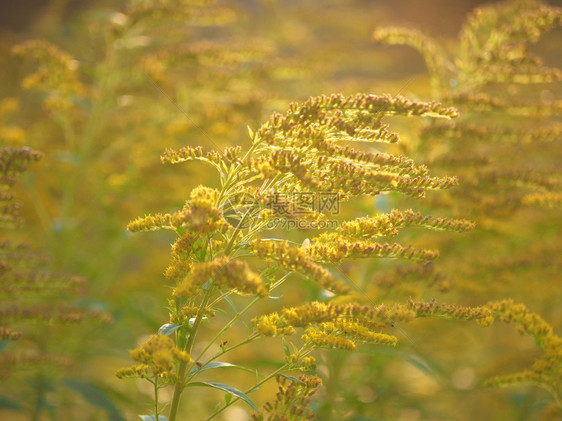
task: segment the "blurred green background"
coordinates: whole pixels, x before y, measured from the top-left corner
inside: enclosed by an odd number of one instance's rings
[[[432,100],[426,68],[421,55],[410,48],[375,44],[371,35],[376,26],[399,25],[418,28],[452,47],[467,14],[482,1],[275,0],[221,1],[199,8],[203,12],[194,14],[179,1],[19,1],[0,4],[0,104],[7,99],[19,105],[0,119],[3,146],[28,146],[44,153],[44,158],[26,173],[16,189],[25,213],[25,225],[13,235],[48,253],[50,270],[84,277],[88,284],[77,297],[67,297],[76,304],[109,312],[115,320],[111,327],[87,323],[77,326],[24,326],[22,343],[10,345],[17,355],[32,350],[70,357],[70,367],[16,367],[0,382],[0,395],[21,406],[22,410],[10,409],[0,401],[0,419],[77,420],[131,419],[150,410],[150,392],[141,382],[117,380],[114,371],[129,364],[128,352],[167,321],[166,304],[170,289],[163,276],[174,236],[161,233],[131,235],[125,231],[126,223],[140,215],[171,210],[183,204],[192,188],[200,184],[217,186],[216,177],[198,164],[172,167],[160,165],[159,155],[167,148],[201,145],[207,147],[249,144],[247,125],[255,130],[274,111],[283,111],[291,102],[330,92],[403,95],[413,99]],[[364,348],[351,355],[336,351],[319,355],[320,371],[326,385],[314,403],[319,420],[509,420],[562,419],[546,393],[533,386],[491,390],[480,385],[486,377],[523,370],[538,356],[532,341],[505,325],[485,329],[466,323],[425,320],[396,328],[402,343],[395,349]],[[495,229],[465,235],[415,232],[404,238],[412,243],[446,250],[436,267],[454,282],[448,293],[424,285],[406,286],[375,300],[402,301],[410,296],[475,306],[500,297],[522,301],[560,331],[562,324],[560,275],[562,235],[559,210],[522,210],[504,219],[476,220],[482,225],[491,224]],[[234,357],[237,363],[268,370],[283,355],[278,341],[271,340],[258,349],[241,349]],[[387,148],[424,163],[424,150],[415,142],[420,123],[400,120],[393,123],[404,139],[400,145]],[[532,48],[549,66],[562,67],[562,31],[556,28]],[[186,397],[185,419],[202,420],[223,395],[203,390]],[[13,54],[13,47],[37,38],[55,44],[69,59],[38,60],[31,54]],[[366,284],[401,262],[380,261],[344,266],[346,275]],[[349,204],[348,213],[366,213],[407,206],[394,194],[384,200]],[[298,305],[312,293],[294,281],[285,291],[279,306]],[[242,388],[253,380],[224,370],[220,381]],[[249,421],[248,408],[235,406],[225,413],[223,420]],[[260,389],[254,400],[262,405],[275,391],[273,386]],[[24,82],[43,65],[46,73],[29,90]],[[560,83],[544,88],[546,97],[560,98]],[[505,263],[510,257],[521,258],[521,250],[528,251],[529,262]],[[426,203],[407,202],[408,206],[432,211]],[[285,235],[301,242],[307,234],[290,232]],[[560,142],[546,146],[560,155]],[[74,75],[79,82],[60,88]],[[233,335],[245,335],[244,324]],[[461,217],[481,218],[459,211]],[[438,216],[453,216],[442,209]]]

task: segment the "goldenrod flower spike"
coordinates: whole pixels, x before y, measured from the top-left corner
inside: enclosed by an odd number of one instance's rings
[[[149,215],[135,220],[128,224],[127,230],[132,232],[145,231],[149,231],[161,229],[169,229],[173,230],[186,229],[194,233],[203,234],[211,233],[217,231],[224,231],[229,229],[230,225],[224,220],[222,212],[215,205],[218,195],[218,191],[204,186],[199,186],[191,192],[191,200],[187,201],[182,210],[169,214],[163,214]]]
[[[219,288],[228,288],[234,290],[240,294],[250,294],[259,296],[264,298],[269,295],[262,283],[260,276],[251,270],[248,264],[242,261],[232,260],[226,257],[220,257],[208,262],[194,263],[189,267],[189,271],[183,279],[175,288],[172,295],[175,298],[185,298],[192,297],[200,292],[202,286],[210,280],[213,280],[213,286]]]
[[[382,331],[396,321],[413,320],[417,314],[406,306],[369,306],[352,303],[356,298],[351,287],[337,278],[319,263],[336,263],[346,258],[391,257],[430,261],[439,256],[436,251],[405,245],[373,242],[378,237],[396,235],[399,229],[415,225],[438,230],[468,231],[475,225],[469,221],[426,216],[411,210],[400,211],[342,222],[340,228],[307,239],[299,246],[280,239],[264,239],[259,237],[272,221],[327,221],[330,211],[308,207],[303,195],[330,194],[343,202],[353,196],[374,196],[386,190],[421,197],[428,191],[450,188],[457,183],[456,177],[431,177],[427,168],[403,156],[360,151],[338,142],[372,142],[395,143],[400,139],[382,119],[392,115],[417,116],[450,119],[459,115],[455,109],[432,102],[418,102],[399,97],[359,94],[348,96],[335,94],[311,98],[300,104],[292,104],[285,114],[275,114],[255,132],[250,131],[252,146],[244,155],[239,148],[230,148],[221,153],[191,146],[167,151],[161,156],[164,163],[178,163],[200,159],[215,166],[220,174],[220,191],[199,185],[182,209],[171,213],[150,215],[132,222],[127,228],[132,231],[171,229],[177,232],[178,238],[172,247],[172,258],[165,277],[176,281],[169,304],[170,322],[182,326],[175,330],[178,344],[187,352],[191,352],[197,332],[203,319],[213,314],[217,304],[233,293],[256,296],[252,303],[269,296],[269,289],[277,286],[293,273],[305,276],[320,287],[340,296],[341,302],[322,303],[316,302],[255,317],[248,341],[266,337],[294,335],[299,327],[304,329],[304,350],[287,355],[287,369],[312,369],[315,361],[307,355],[312,349],[322,347],[354,350],[360,342],[395,346],[397,338]],[[243,258],[256,256],[269,264],[259,275]],[[124,376],[155,370],[143,359],[140,365],[120,374]],[[186,363],[176,366],[180,381],[192,381]],[[171,413],[175,416],[182,388],[179,382],[175,389]],[[166,350],[157,359],[161,366],[170,361]],[[169,383],[175,381],[170,374],[163,374]],[[164,367],[158,375],[167,372]]]
[[[174,360],[188,362],[192,362],[191,357],[187,353],[176,348],[172,339],[164,335],[158,334],[150,337],[149,340],[138,348],[130,351],[131,358],[141,364],[118,370],[116,374],[120,378],[132,377],[151,378],[157,377],[167,384],[174,384],[179,380],[175,372]]]
[[[315,415],[311,408],[308,405],[312,395],[314,395],[317,389],[322,383],[320,377],[300,375],[297,379],[299,381],[287,380],[285,377],[277,376],[278,389],[273,402],[267,402],[263,408],[263,413],[252,413],[252,419],[255,421],[288,421],[290,420],[301,421],[313,419]]]
[[[373,40],[389,44],[402,45],[408,45],[418,50],[422,55],[428,68],[431,78],[431,83],[434,88],[444,81],[440,79],[444,77],[443,73],[450,71],[454,67],[446,53],[435,40],[419,31],[414,29],[395,27],[389,27],[385,28],[379,28],[373,32]]]
[[[472,221],[458,219],[440,218],[429,216],[425,216],[418,212],[411,210],[402,211],[394,210],[387,214],[382,214],[372,217],[363,217],[350,221],[343,222],[337,229],[342,235],[363,238],[367,238],[385,236],[394,236],[398,234],[398,229],[413,225],[417,225],[438,230],[447,230],[461,232],[471,231],[475,225]]]
[[[309,277],[323,287],[336,293],[345,295],[351,293],[351,288],[336,278],[320,265],[316,264],[305,249],[298,247],[290,247],[287,242],[273,242],[269,241],[255,240],[250,245],[258,257],[275,260],[286,270],[297,272]]]
[[[347,258],[391,257],[427,261],[435,260],[440,254],[435,250],[416,248],[409,246],[403,246],[397,243],[390,244],[373,242],[369,240],[360,240],[335,233],[326,233],[314,238],[313,242],[307,251],[316,261],[325,262],[337,263]],[[351,224],[346,227],[352,229]]]
[[[36,72],[26,77],[22,83],[23,88],[33,90],[46,92],[49,94],[44,100],[45,107],[54,111],[59,110],[66,111],[75,106],[77,97],[86,96],[86,90],[80,79],[79,70],[79,62],[68,54],[60,50],[58,46],[42,40],[32,40],[13,47],[12,53],[23,58],[31,58],[36,60],[41,64]]]

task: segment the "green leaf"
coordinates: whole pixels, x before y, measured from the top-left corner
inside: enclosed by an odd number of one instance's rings
[[[290,357],[290,350],[288,345],[284,337],[283,336],[282,340],[284,351],[286,356],[289,357]]]
[[[194,382],[189,384],[185,387],[191,387],[198,386],[215,388],[226,392],[236,396],[243,400],[251,406],[255,411],[259,413],[259,410],[247,395],[235,388],[221,383],[207,382]]]
[[[19,410],[23,410],[24,408],[19,402],[14,399],[7,396],[0,395],[0,409]]]
[[[62,384],[68,388],[78,393],[91,405],[104,409],[108,415],[110,421],[125,421],[124,417],[103,390],[96,386],[90,383],[75,379],[68,378],[68,379],[63,380]]]
[[[197,371],[201,372],[206,370],[218,368],[231,367],[246,371],[254,374],[254,370],[249,369],[245,367],[240,366],[225,362],[211,362],[200,368],[199,367],[195,367],[190,371],[189,376],[193,375]]]
[[[153,415],[139,415],[142,421],[155,421],[157,420],[155,415],[151,414]],[[159,415],[158,417],[158,421],[168,421],[168,418],[162,415]]]
[[[251,139],[253,140],[254,138],[254,133],[252,129],[251,130],[250,126],[247,126],[248,131]]]
[[[217,307],[212,307],[211,310],[215,312],[218,312],[222,314],[226,314],[226,311],[221,308]]]
[[[229,305],[233,308],[234,312],[238,313],[237,312],[237,310],[234,304],[231,299],[227,296],[224,297],[224,298],[226,302],[230,304]]]
[[[247,393],[252,393],[260,389],[262,388],[260,387],[262,387],[264,383],[261,384],[251,389],[250,392]]]
[[[436,373],[439,372],[443,373],[443,370],[441,370],[437,367],[433,366],[428,361],[424,360],[421,356],[417,355],[418,356],[410,355],[406,355],[403,359],[409,363],[416,367],[425,373],[429,375],[435,376]]]
[[[306,383],[292,376],[285,375],[283,374],[279,374],[280,377],[288,378],[287,379],[292,381],[295,382],[306,385]]]
[[[225,397],[225,401],[227,405],[231,402],[232,398],[232,394],[228,393],[226,395],[225,393],[224,399]]]
[[[213,410],[213,414],[217,413],[221,408],[222,407],[222,403],[219,401],[215,406]]]
[[[181,327],[181,325],[166,323],[159,328],[158,333],[166,336],[170,336],[173,333],[179,328]]]

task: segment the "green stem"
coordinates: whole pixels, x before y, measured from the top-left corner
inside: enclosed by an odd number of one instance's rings
[[[157,376],[155,376],[154,381],[154,385],[155,405],[155,415],[156,421],[159,421],[159,415],[158,404],[159,400],[158,391],[158,380]]]
[[[186,361],[182,361],[179,366],[178,373],[179,380],[174,389],[170,411],[169,421],[175,421],[179,404],[180,397],[184,387],[184,376],[185,378],[188,364]],[[204,310],[210,298],[212,287],[208,289],[200,307],[200,308],[193,325],[186,345],[184,350],[189,354],[193,346],[196,334],[203,319]]]
[[[282,372],[291,368],[291,364],[286,363],[263,379],[248,390],[243,393],[248,394],[255,390],[268,381]],[[221,408],[207,419],[206,421],[208,421],[213,418],[229,406],[236,402],[241,398],[235,398]],[[308,355],[312,351],[311,347],[308,345],[303,347],[296,353],[302,357]]]
[[[243,341],[237,344],[223,350],[222,349],[198,368],[195,372],[186,379],[185,386],[201,371],[209,364],[224,354],[252,342],[260,337],[260,335],[256,333]]]
[[[200,359],[204,354],[220,336],[226,331],[243,315],[257,302],[259,301],[259,297],[255,297],[246,307],[235,315],[234,318],[227,323],[209,342],[208,344],[199,355],[196,360],[196,361]],[[281,278],[271,285],[270,291],[272,291],[283,283],[293,272],[288,272]],[[228,349],[231,350],[232,348]]]
[[[217,200],[217,207],[221,208],[221,202],[225,196],[227,196],[232,183],[235,181],[236,176],[242,167],[244,161],[253,153],[256,148],[261,142],[252,139],[252,145],[238,164],[235,168],[230,171],[226,181],[222,187],[221,191]]]
[[[229,241],[225,249],[224,254],[226,256],[228,256],[234,246],[234,241],[235,243],[236,238],[242,227],[250,210],[248,210],[237,225],[234,231],[231,236]]]
[[[215,360],[215,359],[224,354],[240,347],[244,345],[254,341],[254,340],[259,338],[261,336],[257,333],[255,333],[243,341],[237,344],[225,349],[220,351],[208,361],[204,364],[204,366]]]

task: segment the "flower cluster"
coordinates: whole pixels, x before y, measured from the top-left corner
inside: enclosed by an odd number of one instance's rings
[[[454,178],[445,177],[441,178],[428,176],[425,166],[416,167],[410,159],[387,154],[359,151],[349,146],[337,145],[341,141],[367,141],[389,143],[396,143],[400,139],[397,134],[388,130],[388,125],[382,122],[383,117],[391,115],[407,115],[453,118],[457,116],[456,110],[442,106],[437,103],[413,102],[399,96],[395,97],[358,94],[346,97],[340,94],[314,97],[301,104],[292,104],[286,114],[274,114],[255,134],[255,141],[267,155],[255,153],[248,163],[251,169],[260,173],[264,178],[287,177],[287,181],[282,188],[300,190],[312,188],[316,191],[338,191],[344,195],[376,194],[383,191],[399,191],[416,196],[423,196],[425,190],[448,188],[457,182]]]
[[[337,263],[346,258],[363,258],[374,257],[401,258],[425,261],[430,261],[436,259],[440,254],[435,250],[423,249],[410,246],[405,247],[397,243],[390,244],[386,243],[380,243],[364,240],[358,240],[334,233],[326,233],[312,239],[308,252],[318,261]]]
[[[476,224],[467,220],[458,220],[446,218],[441,218],[429,216],[425,216],[418,212],[411,210],[402,211],[398,210],[394,210],[387,214],[380,214],[373,217],[363,217],[350,221],[343,222],[339,227],[337,231],[346,236],[350,236],[362,238],[369,238],[381,236],[394,236],[398,234],[398,229],[413,225],[418,225],[433,229],[437,229],[464,232],[472,230]]]
[[[195,318],[199,314],[203,317],[211,317],[215,315],[215,311],[211,309],[206,309],[204,310],[198,307],[190,305],[184,305],[176,312],[170,312],[170,323],[181,325],[187,325],[191,319]],[[173,300],[170,300],[169,303],[170,308],[174,308],[176,304]]]
[[[320,221],[327,218],[331,211],[326,208],[308,208],[304,194],[330,194],[343,201],[352,197],[373,196],[389,190],[420,198],[429,190],[446,189],[456,184],[456,178],[430,176],[428,169],[403,156],[352,148],[348,142],[397,143],[400,137],[382,121],[384,117],[398,115],[452,119],[459,115],[456,110],[437,103],[411,101],[399,96],[351,95],[334,94],[311,98],[303,103],[291,105],[285,114],[275,114],[255,132],[250,130],[252,145],[245,154],[237,147],[219,151],[190,147],[166,151],[161,158],[163,163],[179,163],[196,160],[212,165],[220,175],[220,189],[216,190],[200,186],[194,190],[184,209],[170,214],[150,215],[128,224],[129,231],[145,231],[165,228],[175,230],[179,237],[172,247],[172,261],[165,274],[176,282],[170,305],[170,322],[185,325],[188,320],[190,328],[176,331],[177,342],[189,351],[202,318],[229,293],[249,294],[262,298],[268,297],[269,289],[277,286],[293,273],[302,275],[322,288],[341,296],[343,304],[314,302],[257,317],[252,320],[255,330],[248,340],[265,336],[290,336],[302,327],[305,352],[287,356],[288,367],[307,370],[316,364],[307,353],[315,348],[337,348],[354,350],[359,342],[395,346],[398,338],[381,331],[397,321],[414,320],[416,313],[405,305],[371,306],[354,303],[353,289],[320,264],[340,262],[347,258],[372,257],[396,257],[425,261],[433,260],[439,255],[436,251],[404,245],[374,242],[377,237],[397,235],[399,229],[418,225],[429,229],[465,232],[475,227],[471,221],[425,216],[412,210],[399,211],[343,222],[337,230],[313,236],[299,247],[279,238],[259,238],[271,219]],[[268,264],[259,276],[242,257],[257,257]],[[184,364],[178,371],[180,379],[186,376]],[[177,386],[175,396],[182,392]]]
[[[184,278],[175,288],[172,294],[173,298],[184,298],[191,297],[199,293],[203,285],[211,281],[213,286],[219,289],[224,288],[234,289],[238,294],[252,294],[262,297],[267,297],[268,293],[262,282],[260,276],[251,270],[247,263],[239,260],[232,260],[226,257],[220,257],[208,262],[193,263],[190,267],[189,272]]]
[[[159,82],[164,82],[165,71],[173,66],[179,66],[196,61],[200,66],[209,67],[225,72],[231,72],[243,66],[248,66],[261,62],[262,66],[265,59],[273,59],[275,50],[271,43],[262,39],[253,39],[252,42],[231,39],[227,41],[207,40],[193,42],[185,45],[178,45],[173,49],[162,49],[144,54],[139,61],[139,67],[146,72],[154,79]]]
[[[286,361],[293,367],[297,369],[306,371],[315,370],[317,366],[316,358],[311,356],[307,357],[303,357],[296,354],[291,354],[286,357]]]
[[[20,306],[15,304],[6,307],[0,308],[0,322],[38,322],[49,323],[72,324],[79,324],[89,320],[98,321],[105,324],[111,324],[113,320],[111,316],[107,313],[95,310],[84,309],[67,305],[47,304],[37,304],[30,306]]]
[[[372,331],[363,325],[342,319],[337,319],[331,322],[321,323],[317,326],[308,328],[302,338],[304,342],[312,345],[318,348],[323,347],[334,348],[338,348],[346,350],[356,350],[356,341],[366,343],[390,345],[395,346],[399,338],[386,334]]]
[[[417,314],[401,304],[390,307],[383,305],[378,306],[360,305],[356,303],[341,304],[313,302],[302,306],[283,309],[281,315],[274,313],[263,315],[253,320],[254,326],[259,333],[265,336],[288,335],[295,333],[297,328],[304,328],[305,332],[302,338],[305,344],[314,348],[337,348],[351,351],[355,351],[357,342],[395,346],[398,340],[396,337],[379,331],[391,325],[396,321],[402,321],[413,320]]]
[[[490,303],[486,306],[494,317],[505,323],[514,323],[521,334],[531,335],[544,353],[543,357],[535,361],[531,369],[511,375],[498,377],[488,380],[487,384],[494,386],[502,386],[517,383],[528,383],[537,384],[546,389],[554,395],[558,402],[562,399],[562,349],[562,339],[554,333],[552,327],[539,316],[528,310],[523,304],[516,304],[511,300],[504,300]]]
[[[28,148],[2,147],[0,153],[0,341],[19,341],[18,346],[2,352],[0,359],[0,377],[4,378],[21,369],[34,369],[34,375],[47,372],[49,368],[60,372],[62,367],[67,371],[73,362],[71,358],[54,354],[47,351],[52,346],[44,340],[60,340],[54,327],[92,322],[111,324],[113,320],[111,314],[70,303],[72,298],[77,295],[85,284],[85,280],[79,277],[53,273],[46,269],[47,260],[44,255],[29,245],[15,241],[9,230],[16,228],[21,224],[20,205],[12,191],[19,175],[27,169],[28,164],[40,160],[42,154]],[[36,340],[38,330],[33,330],[29,327],[40,323],[40,340]]]
[[[543,83],[562,79],[562,73],[557,69],[544,67],[541,59],[530,53],[527,47],[528,43],[537,42],[544,34],[560,24],[562,15],[561,9],[550,7],[534,1],[510,2],[500,6],[479,8],[470,16],[461,33],[461,54],[465,60],[462,64],[467,80],[471,77],[479,83],[500,82],[529,83]]]
[[[431,76],[431,83],[434,88],[438,86],[441,81],[442,73],[446,72],[451,66],[445,53],[439,44],[435,42],[432,38],[417,30],[408,28],[389,27],[387,28],[377,28],[373,34],[373,39],[378,42],[389,44],[407,45],[413,47],[421,53],[425,61]]]
[[[180,228],[202,234],[206,234],[210,232],[226,230],[231,227],[224,219],[222,213],[215,205],[218,191],[202,186],[192,190],[191,198],[182,209],[171,214],[163,214],[149,215],[138,219],[130,223],[127,227],[130,232],[149,231],[161,229],[169,229],[176,230]]]
[[[252,320],[256,328],[262,335],[271,337],[274,336],[288,336],[293,334],[297,331],[291,326],[287,326],[281,318],[278,313],[273,313],[261,316]]]
[[[12,341],[17,340],[21,337],[22,333],[6,327],[0,327],[0,340],[5,341]]]
[[[27,353],[19,353],[5,352],[0,355],[0,379],[6,379],[15,375],[20,371],[38,370],[39,369],[45,371],[50,369],[54,371],[67,370],[72,369],[74,361],[67,356],[51,354],[30,349]]]
[[[277,382],[279,386],[275,401],[271,402],[267,402],[264,406],[264,411],[267,415],[252,413],[252,419],[258,421],[293,421],[308,420],[314,418],[314,414],[308,404],[312,395],[316,392],[317,388],[322,384],[321,379],[315,376],[308,376],[300,375],[297,380],[287,380],[287,378],[280,376],[277,377]]]
[[[562,72],[558,69],[544,66],[541,60],[532,54],[530,46],[562,22],[562,9],[549,6],[533,0],[525,0],[479,8],[469,17],[461,33],[456,55],[452,58],[429,37],[418,32],[400,28],[378,29],[375,33],[375,38],[386,43],[411,45],[419,50],[425,58],[432,80],[436,80],[435,93],[446,103],[460,108],[463,121],[448,126],[437,124],[426,127],[422,134],[422,139],[438,145],[448,141],[449,147],[442,148],[445,156],[432,156],[430,162],[447,166],[453,162],[462,187],[451,193],[456,203],[463,203],[462,209],[488,215],[495,213],[500,217],[514,212],[523,206],[536,205],[559,207],[561,202],[555,196],[561,191],[560,173],[549,155],[553,153],[559,158],[555,148],[546,150],[543,144],[557,142],[560,138],[560,125],[553,117],[560,113],[561,101],[537,98],[536,90],[526,85],[546,84],[562,79]],[[556,179],[544,184],[545,178],[536,168],[541,164]]]
[[[366,291],[368,296],[374,299],[385,297],[391,293],[399,292],[406,296],[417,296],[421,292],[412,284],[421,282],[439,291],[446,291],[450,289],[452,281],[450,277],[440,271],[437,271],[433,262],[426,262],[413,264],[406,266],[398,266],[392,269],[376,274]]]
[[[422,133],[422,137],[429,138],[444,137],[452,141],[458,140],[463,141],[469,140],[476,142],[492,142],[514,144],[545,143],[549,143],[557,141],[562,135],[562,125],[556,124],[546,127],[521,127],[485,126],[459,122],[461,123],[446,125],[435,125],[430,128],[426,128]]]
[[[35,90],[50,93],[44,101],[45,107],[52,110],[67,110],[73,107],[77,98],[85,95],[86,89],[80,80],[80,76],[78,70],[80,63],[68,54],[62,51],[55,45],[45,41],[39,40],[28,41],[13,48],[13,53],[24,58],[31,58],[37,60],[40,65],[36,72],[26,77],[22,84],[25,89]]]
[[[256,240],[250,245],[258,257],[266,259],[273,259],[278,262],[280,266],[287,270],[301,273],[316,282],[322,287],[340,294],[347,294],[352,291],[347,285],[337,279],[328,271],[313,260],[305,249],[298,247],[290,247],[287,242],[276,242],[270,241]]]
[[[187,23],[198,26],[218,26],[230,23],[235,17],[234,12],[230,9],[215,7],[209,7],[213,2],[206,0],[181,0],[177,1],[165,0],[135,0],[129,2],[127,14],[132,20],[137,21],[145,19],[149,20],[153,25],[156,21],[165,19],[168,22],[177,20],[183,24]]]
[[[412,300],[408,300],[408,308],[414,311],[417,317],[439,317],[448,319],[463,320],[475,320],[479,322],[484,326],[489,325],[492,312],[487,306],[479,307],[468,307],[446,304],[439,304],[434,300],[428,303],[424,302],[416,302]]]
[[[189,362],[193,361],[187,353],[176,348],[172,339],[164,335],[159,334],[151,336],[149,340],[138,348],[130,352],[131,358],[141,364],[130,367],[121,369],[117,371],[117,377],[121,378],[130,377],[138,377],[145,378],[150,377],[163,379],[169,383],[175,383],[178,379],[174,369],[177,361]]]

